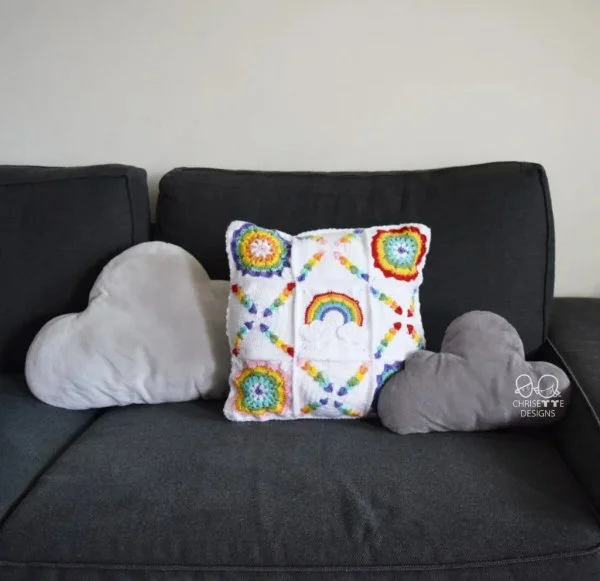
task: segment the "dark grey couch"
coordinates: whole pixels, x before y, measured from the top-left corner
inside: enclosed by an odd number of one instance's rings
[[[472,309],[489,309],[506,317],[521,333],[528,355],[557,362],[571,374],[576,389],[566,418],[552,429],[398,436],[388,432],[374,419],[349,422],[305,421],[242,425],[226,422],[219,403],[196,402],[79,412],[50,408],[31,397],[23,378],[23,362],[30,340],[49,317],[85,308],[89,288],[105,262],[124,249],[151,237],[145,172],[125,165],[67,169],[1,167],[0,172],[0,579],[6,581],[289,580],[544,580],[600,580],[600,435],[597,412],[600,408],[600,301],[568,299],[553,302],[554,236],[549,191],[542,167],[524,163],[499,163],[421,172],[343,174],[275,173],[177,169],[163,177],[153,236],[186,247],[216,279],[228,276],[223,235],[228,221],[239,217],[291,232],[326,226],[342,227],[418,221],[432,227],[432,243],[422,290],[422,307],[429,348],[438,349],[444,328],[455,316]]]

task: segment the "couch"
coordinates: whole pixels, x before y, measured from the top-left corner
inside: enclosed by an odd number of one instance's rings
[[[507,581],[600,580],[600,300],[553,299],[554,233],[550,195],[544,169],[537,164],[511,162],[427,171],[358,173],[258,172],[179,168],[162,177],[154,225],[150,223],[146,173],[121,164],[80,168],[0,167],[0,559],[0,581],[85,581],[300,580]],[[420,296],[429,349],[437,350],[448,322],[467,310],[487,308],[507,318],[520,332],[528,357],[556,362],[569,373],[574,389],[566,417],[556,425],[537,429],[399,436],[385,430],[376,418],[353,421],[308,421],[235,424],[223,419],[221,402],[201,401],[80,411],[53,408],[36,400],[27,389],[22,369],[28,345],[41,326],[54,315],[85,309],[89,288],[105,263],[127,247],[153,238],[177,244],[194,254],[214,279],[228,277],[223,234],[229,221],[240,218],[293,233],[319,227],[346,227],[417,221],[432,227],[432,243]]]

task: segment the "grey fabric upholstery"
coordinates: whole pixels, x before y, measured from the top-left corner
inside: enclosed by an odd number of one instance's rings
[[[426,224],[432,231],[432,241],[420,295],[428,349],[438,352],[444,330],[454,318],[470,310],[489,310],[504,317],[518,329],[528,355],[544,342],[554,279],[554,240],[553,219],[546,176],[542,166],[525,163],[492,163],[482,165],[423,171],[342,173],[262,172],[183,168],[171,171],[162,178],[157,208],[155,233],[158,239],[178,244],[194,255],[214,278],[227,278],[228,272],[223,235],[231,220],[244,220],[293,234],[312,229],[331,227],[343,228],[413,222]]]
[[[15,563],[95,564],[93,568],[130,567],[155,574],[139,578],[164,579],[157,570],[184,567],[199,574],[188,579],[256,578],[261,568],[299,574],[314,571],[317,578],[336,579],[347,566],[363,573],[433,570],[418,578],[479,579],[481,567],[496,571],[504,564],[511,571],[527,571],[531,560],[547,565],[547,571],[564,568],[575,555],[586,554],[600,544],[600,529],[584,494],[565,466],[546,431],[527,432],[455,433],[399,437],[384,430],[376,421],[331,422],[321,421],[275,422],[267,425],[227,423],[220,405],[201,402],[112,409],[99,416],[45,472],[0,528],[0,571],[14,571]]]
[[[600,514],[600,320],[600,299],[554,299],[550,329],[550,339],[546,358],[563,366],[570,375],[574,387],[572,401],[563,422],[557,425],[555,432],[557,444],[569,465],[591,497],[598,513]]]
[[[35,399],[29,392],[23,374],[12,374],[0,373],[0,524],[11,509],[62,451],[86,428],[95,416],[94,412],[74,412],[53,408]]]
[[[550,339],[571,369],[576,373],[579,382],[594,408],[600,414],[600,299],[586,298],[556,298],[552,304],[552,313],[549,334]]]
[[[0,287],[0,371],[22,371],[27,350],[34,336],[49,319],[63,313],[83,310],[87,303],[89,291],[105,262],[130,246],[149,239],[149,205],[145,171],[134,166],[114,165],[67,168],[16,166],[0,166],[0,272],[2,276]]]

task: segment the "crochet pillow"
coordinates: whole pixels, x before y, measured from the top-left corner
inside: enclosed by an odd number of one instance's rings
[[[407,355],[425,345],[420,313],[419,290],[430,240],[430,229],[418,223],[360,229],[311,231],[294,236],[236,220],[227,229],[226,242],[231,278],[227,328],[232,355],[229,395],[223,411],[228,419],[238,421],[305,418],[352,418],[366,415],[371,409],[375,394],[391,373],[400,369]]]

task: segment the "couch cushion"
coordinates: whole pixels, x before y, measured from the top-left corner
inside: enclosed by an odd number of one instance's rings
[[[600,530],[585,497],[553,447],[546,431],[398,436],[385,431],[376,421],[332,422],[312,421],[235,424],[224,420],[220,405],[204,402],[123,408],[105,412],[53,463],[0,529],[0,562],[25,562],[141,568],[188,567],[194,570],[226,569],[233,575],[261,567],[288,568],[298,571],[354,568],[358,571],[382,568],[416,570],[499,566],[538,560],[560,560],[594,549],[600,542]]]
[[[228,272],[224,241],[225,230],[232,220],[243,220],[295,234],[311,229],[363,227],[394,223],[414,222],[426,224],[432,231],[432,244],[428,259],[426,280],[421,292],[422,311],[429,349],[438,351],[443,333],[453,319],[470,310],[488,310],[500,314],[516,327],[529,355],[541,345],[545,336],[547,313],[553,290],[554,234],[550,201],[545,173],[540,165],[525,163],[493,163],[483,165],[424,171],[357,173],[260,172],[181,168],[171,171],[162,178],[156,216],[156,235],[159,239],[178,244],[196,256],[212,277],[225,278]]]
[[[148,199],[145,170],[118,165],[75,168],[54,168],[19,166],[0,166],[0,271],[3,275],[0,290],[0,370],[22,370],[27,349],[36,333],[47,320],[59,314],[81,310],[86,307],[89,290],[104,264],[111,258],[129,246],[147,240],[149,236]]]
[[[35,399],[28,389],[23,375],[0,373],[0,523],[10,510],[35,482],[35,481],[63,450],[85,429],[95,416],[95,412],[74,412],[51,407]]]

